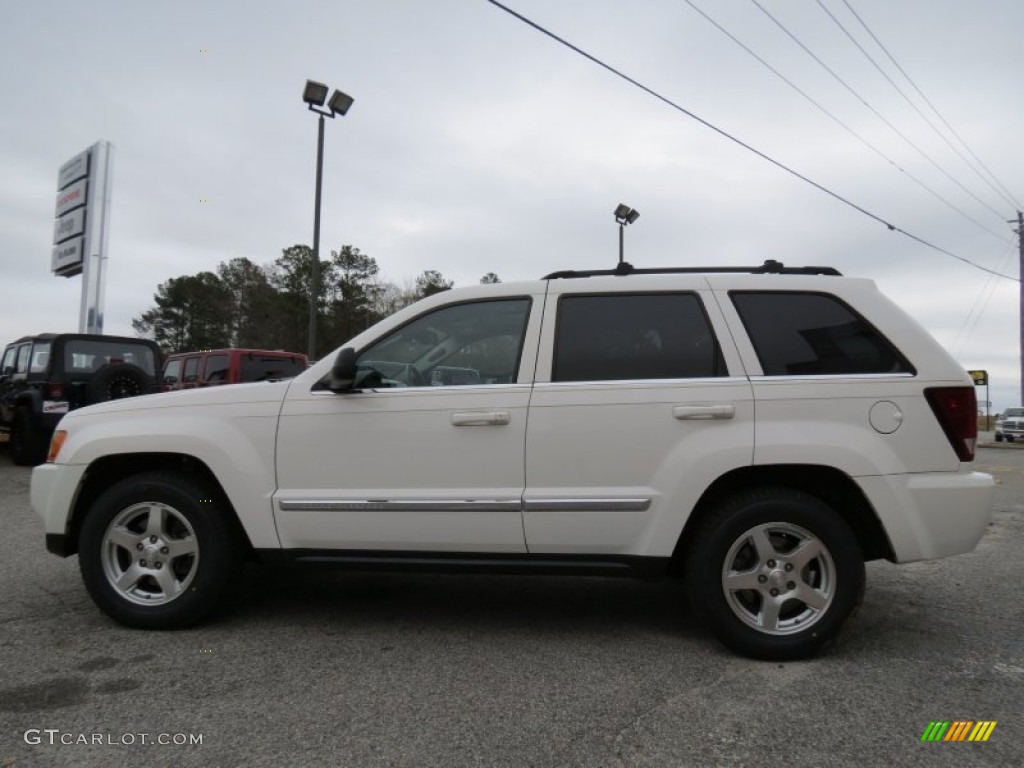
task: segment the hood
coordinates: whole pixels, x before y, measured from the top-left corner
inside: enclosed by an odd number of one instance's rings
[[[168,408],[186,408],[194,406],[225,405],[245,403],[274,402],[282,401],[293,379],[279,381],[235,384],[154,394],[113,400],[88,406],[71,411],[64,419],[73,419],[78,416],[95,416],[105,414],[151,411]]]

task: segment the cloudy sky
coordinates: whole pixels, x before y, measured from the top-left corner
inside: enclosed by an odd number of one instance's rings
[[[321,247],[324,253],[350,243],[376,259],[386,277],[400,284],[429,268],[465,285],[493,270],[505,281],[538,277],[554,269],[612,267],[618,254],[614,206],[623,201],[642,212],[627,233],[627,257],[638,266],[757,264],[769,258],[792,264],[831,265],[850,275],[872,277],[969,367],[989,370],[995,410],[1019,402],[1018,282],[992,276],[899,234],[792,176],[545,36],[485,0],[293,0],[284,4],[169,0],[20,3],[7,0],[0,29],[0,341],[35,332],[77,329],[81,279],[49,274],[58,167],[99,139],[115,146],[105,332],[131,334],[131,320],[150,307],[158,283],[242,256],[266,265],[292,244],[312,242],[316,120],[300,99],[309,77],[350,93],[356,102],[346,117],[327,121]],[[1018,277],[1017,242],[1009,224],[1024,194],[1024,99],[1022,95],[1024,4],[1009,0],[757,0],[505,0],[507,5],[712,124],[898,227],[982,266]],[[934,130],[846,36],[846,29],[939,131]],[[696,6],[807,95],[802,95],[697,12]],[[871,31],[939,112],[939,119],[867,32]]]

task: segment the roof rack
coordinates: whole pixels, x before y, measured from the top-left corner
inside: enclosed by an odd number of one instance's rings
[[[719,267],[637,268],[623,261],[615,269],[595,270],[565,270],[551,273],[541,278],[547,280],[581,278],[597,276],[624,276],[634,274],[716,273],[782,274],[797,275],[816,275],[841,276],[840,272],[834,268],[818,266],[788,267],[775,260],[766,260],[762,266],[734,267]]]

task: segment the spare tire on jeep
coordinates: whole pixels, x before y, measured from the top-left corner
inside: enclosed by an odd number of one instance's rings
[[[157,391],[156,379],[134,364],[125,363],[115,363],[103,366],[97,371],[88,385],[87,394],[89,404],[153,393]]]

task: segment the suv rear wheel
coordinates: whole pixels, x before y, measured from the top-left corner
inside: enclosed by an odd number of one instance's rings
[[[835,511],[815,497],[792,489],[777,488],[743,492],[724,501],[700,522],[688,549],[687,582],[692,604],[706,618],[717,637],[733,651],[758,659],[789,660],[812,656],[832,640],[860,602],[864,586],[864,562],[855,534]]]
[[[217,608],[241,566],[239,541],[228,510],[220,495],[188,475],[171,473],[144,473],[121,481],[104,493],[88,511],[82,527],[79,552],[80,567],[85,584],[97,605],[115,620],[127,626],[150,629],[171,629],[192,626]]]
[[[25,407],[18,407],[14,413],[9,440],[11,458],[16,465],[36,465],[42,463],[46,457],[48,445],[47,435],[37,428],[33,421],[31,412]]]

